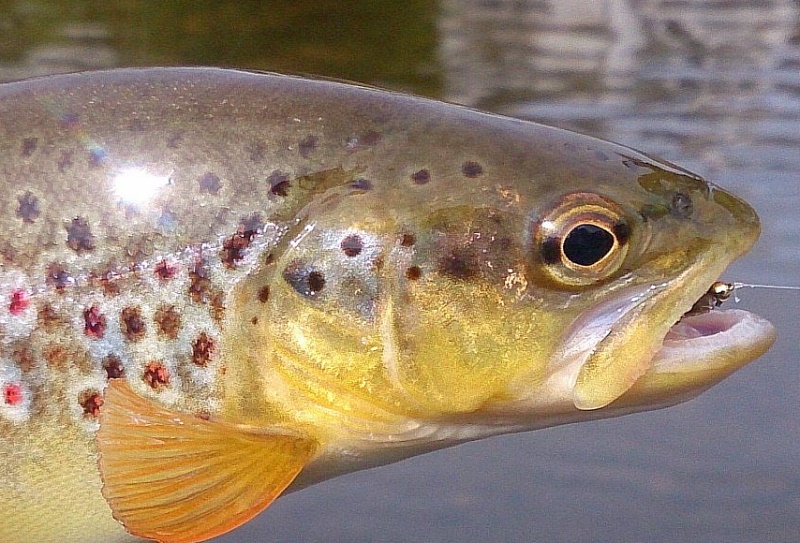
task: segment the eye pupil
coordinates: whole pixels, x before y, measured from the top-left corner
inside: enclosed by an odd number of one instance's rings
[[[601,260],[610,252],[614,245],[614,237],[612,233],[600,227],[590,224],[581,224],[572,229],[563,242],[563,250],[566,257],[573,263],[580,266],[590,266],[595,264]]]

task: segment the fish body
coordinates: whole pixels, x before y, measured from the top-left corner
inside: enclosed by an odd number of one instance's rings
[[[770,323],[741,310],[687,313],[730,262],[748,250],[759,234],[758,218],[746,203],[695,175],[622,146],[540,125],[361,86],[278,75],[211,69],[141,69],[55,76],[0,86],[0,487],[0,542],[202,541],[233,529],[269,505],[278,495],[333,476],[486,436],[659,408],[691,398],[764,352],[775,338]]]

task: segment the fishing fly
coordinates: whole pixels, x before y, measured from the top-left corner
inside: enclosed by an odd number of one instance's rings
[[[737,304],[739,300],[735,293],[738,289],[745,288],[758,288],[778,290],[783,290],[800,291],[800,286],[757,284],[738,282],[731,282],[715,281],[710,287],[706,293],[698,299],[690,310],[686,315],[694,315],[708,312],[717,307],[719,307],[732,296],[734,296],[734,300]]]

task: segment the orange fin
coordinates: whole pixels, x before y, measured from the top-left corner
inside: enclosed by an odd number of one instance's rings
[[[260,429],[204,420],[196,416],[172,411],[136,394],[124,380],[112,380],[106,390],[97,439],[100,456],[99,466],[104,485],[102,491],[115,516],[131,534],[163,543],[197,543],[228,532],[251,519],[278,497],[315,453],[318,445],[314,440],[290,434],[278,429]]]

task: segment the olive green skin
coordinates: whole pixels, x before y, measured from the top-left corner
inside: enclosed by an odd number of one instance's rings
[[[679,301],[670,302],[670,314],[700,295],[726,264],[747,249],[758,236],[758,221],[751,207],[688,172],[625,147],[549,127],[367,87],[287,76],[212,69],[141,69],[58,76],[0,85],[0,296],[22,287],[31,293],[26,325],[16,328],[8,304],[1,316],[0,378],[23,381],[30,401],[20,421],[0,417],[1,541],[125,541],[130,539],[103,500],[94,440],[95,414],[82,391],[103,391],[108,356],[116,353],[134,390],[179,410],[254,424],[291,426],[321,442],[324,451],[301,485],[363,465],[328,466],[342,450],[364,454],[366,466],[479,436],[465,434],[373,458],[386,436],[444,421],[454,429],[472,413],[489,429],[493,413],[543,383],[556,366],[566,329],[582,314],[624,288],[669,281],[698,266],[706,270]],[[561,285],[556,263],[543,260],[537,226],[559,204],[586,191],[616,203],[630,231],[628,254],[618,268],[588,285]],[[163,340],[165,325],[155,315],[164,291],[186,328],[195,315],[215,342],[211,371],[198,378],[197,349],[187,344],[198,335]],[[113,179],[127,167],[145,170],[164,180],[147,200],[125,201]],[[618,414],[599,412],[537,419],[537,412],[504,414],[513,421],[485,431],[485,435]],[[354,268],[340,233],[373,232],[378,244],[370,266]],[[159,389],[146,371],[162,343],[177,353],[167,367],[174,379]],[[107,312],[103,352],[87,327],[91,305]],[[141,300],[144,339],[123,322],[132,300]],[[152,279],[162,261],[180,268],[174,286]],[[660,390],[658,402],[631,401],[625,412],[670,404]],[[313,264],[323,271],[324,287],[313,288],[307,272]],[[302,348],[291,338],[298,325],[312,338]],[[197,254],[210,256],[198,282]],[[690,198],[693,208],[687,215],[675,199]],[[362,337],[374,349],[352,344]],[[338,412],[343,401],[352,412]]]

